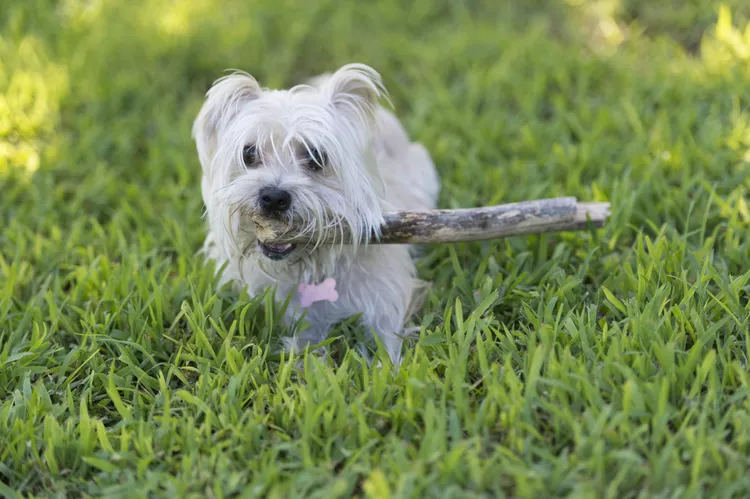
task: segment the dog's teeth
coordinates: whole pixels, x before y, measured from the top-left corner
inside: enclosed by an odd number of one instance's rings
[[[291,248],[292,245],[289,243],[275,243],[271,244],[268,244],[268,247],[275,251],[285,251]]]

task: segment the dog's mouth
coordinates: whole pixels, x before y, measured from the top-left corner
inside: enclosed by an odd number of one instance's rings
[[[263,255],[272,260],[282,260],[291,254],[296,249],[296,245],[289,243],[264,243],[259,241],[258,245]]]

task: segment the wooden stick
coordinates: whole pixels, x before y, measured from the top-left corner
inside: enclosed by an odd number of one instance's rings
[[[372,244],[427,244],[465,242],[495,239],[528,234],[584,230],[591,227],[603,227],[609,214],[609,203],[578,203],[575,197],[566,197],[520,202],[486,207],[446,210],[389,212],[384,215],[385,221],[380,238],[369,237]],[[267,226],[259,229],[258,235],[264,242],[285,242],[297,244],[306,244],[318,238],[293,236],[297,231],[288,226]],[[343,234],[345,244],[351,242],[351,234],[338,228],[326,232],[321,243],[329,245],[341,243]]]

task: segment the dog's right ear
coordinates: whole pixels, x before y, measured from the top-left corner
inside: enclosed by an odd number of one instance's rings
[[[236,114],[242,104],[258,97],[262,91],[257,81],[249,74],[242,72],[235,72],[216,81],[208,91],[203,105],[192,126],[192,135],[195,141],[200,161],[204,171],[208,169],[214,155],[218,135]]]

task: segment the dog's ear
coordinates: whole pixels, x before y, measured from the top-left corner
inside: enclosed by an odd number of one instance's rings
[[[329,77],[326,87],[328,94],[334,107],[346,114],[353,113],[359,118],[371,119],[374,114],[375,108],[381,97],[387,98],[387,93],[383,85],[379,73],[369,66],[362,64],[349,64],[342,67]]]
[[[257,81],[249,74],[242,72],[234,72],[233,74],[223,77],[216,81],[208,91],[203,105],[192,126],[192,135],[196,143],[200,161],[204,170],[208,169],[215,152],[217,137],[221,130],[238,111],[242,104],[258,97],[262,91]]]

